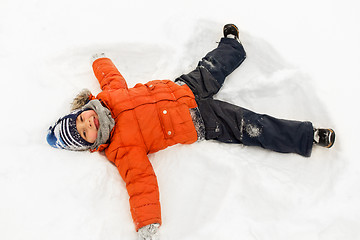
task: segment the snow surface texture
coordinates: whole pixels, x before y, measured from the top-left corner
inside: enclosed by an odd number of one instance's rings
[[[310,159],[292,154],[279,154],[257,148],[222,144],[210,141],[186,145],[178,145],[149,156],[157,174],[160,189],[163,219],[160,235],[162,240],[175,239],[310,240],[360,239],[360,164],[355,135],[358,122],[360,43],[358,8],[355,1],[312,1],[259,0],[253,1],[232,0],[216,1],[175,1],[161,0],[89,1],[1,0],[0,5],[0,67],[3,102],[0,123],[2,156],[0,160],[0,240],[92,239],[96,240],[137,239],[130,214],[125,186],[116,169],[102,154],[81,153],[52,149],[45,141],[46,129],[62,115],[68,112],[72,98],[83,88],[89,88],[95,95],[101,90],[91,70],[90,60],[93,53],[106,52],[126,78],[129,86],[155,79],[172,79],[193,69],[201,57],[216,46],[225,23],[233,22],[239,26],[248,58],[228,79],[217,97],[261,113],[265,113],[281,118],[313,121],[316,126],[333,127],[337,133],[337,142],[332,150],[315,148]]]

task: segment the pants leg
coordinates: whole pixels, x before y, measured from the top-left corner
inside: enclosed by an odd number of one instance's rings
[[[199,62],[199,66],[205,67],[214,77],[221,87],[222,86],[226,77],[236,69],[244,61],[246,57],[246,53],[241,43],[234,39],[226,38],[222,38],[217,48],[210,52]]]
[[[210,99],[203,99],[198,101],[198,105],[205,125],[205,138],[227,143],[241,143],[247,146],[257,146],[274,151],[284,153],[296,153],[308,157],[311,155],[313,143],[313,128],[312,123],[308,122],[295,121],[278,119],[264,114],[259,114],[229,103],[209,98]]]
[[[234,39],[222,38],[217,48],[207,54],[198,64],[197,68],[193,71],[187,74],[185,74],[176,79],[175,81],[180,81],[186,83],[190,88],[194,94],[197,99],[207,98],[211,97],[219,91],[223,84],[226,77],[238,67],[243,62],[246,57],[245,51],[241,43]]]

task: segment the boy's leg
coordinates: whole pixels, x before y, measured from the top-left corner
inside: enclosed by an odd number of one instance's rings
[[[287,153],[296,153],[308,157],[310,156],[313,144],[313,125],[309,122],[303,122],[278,119],[267,115],[259,114],[253,112],[235,105],[217,100],[210,99],[198,100],[198,104],[205,126],[206,131],[205,138],[227,143],[241,143],[248,146],[257,146],[278,152]]]
[[[197,99],[201,99],[211,97],[219,91],[224,82],[225,78],[239,66],[243,62],[246,57],[245,51],[241,43],[234,39],[228,38],[222,38],[217,48],[207,54],[198,64],[197,68],[193,71],[187,74],[185,74],[176,79],[175,82],[183,82],[187,84],[193,92]]]
[[[199,62],[199,66],[205,67],[214,77],[218,83],[222,86],[226,77],[236,69],[244,61],[246,57],[246,53],[241,43],[235,39],[229,38],[222,38],[217,48],[210,52]]]

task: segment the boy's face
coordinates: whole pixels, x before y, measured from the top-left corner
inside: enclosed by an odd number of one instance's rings
[[[99,121],[97,113],[93,110],[88,110],[84,111],[77,117],[76,122],[76,126],[77,130],[83,139],[90,143],[94,143],[97,137],[99,126]]]

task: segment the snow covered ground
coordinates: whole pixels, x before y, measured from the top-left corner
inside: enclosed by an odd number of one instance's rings
[[[115,167],[109,163],[103,155],[56,150],[47,145],[45,138],[48,127],[59,117],[67,113],[72,99],[82,88],[88,88],[96,95],[100,90],[90,66],[91,55],[103,50],[113,60],[130,85],[155,79],[172,79],[193,69],[201,57],[217,45],[224,24],[232,22],[238,25],[248,58],[228,79],[217,97],[253,110],[282,118],[312,121],[317,126],[334,128],[337,133],[337,142],[331,150],[315,148],[310,159],[291,154],[280,154],[256,148],[207,142],[175,146],[149,156],[159,180],[163,219],[160,235],[162,240],[185,239],[312,240],[360,239],[360,165],[356,140],[358,117],[360,66],[360,49],[359,8],[355,0],[250,1],[236,0],[213,1],[125,0],[86,1],[0,0],[0,64],[2,104],[0,123],[0,144],[2,152],[0,162],[0,240],[91,239],[96,240],[137,239],[130,214],[126,189]]]

